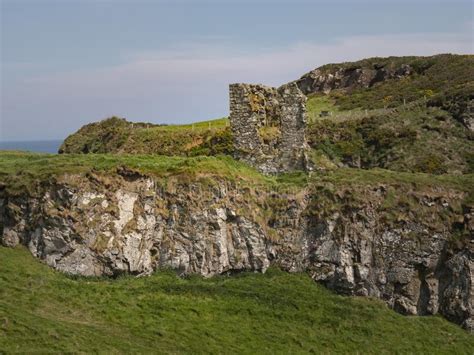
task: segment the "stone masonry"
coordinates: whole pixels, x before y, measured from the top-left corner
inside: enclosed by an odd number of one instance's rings
[[[308,169],[308,160],[306,156],[307,146],[305,135],[306,121],[306,97],[295,83],[286,84],[278,88],[269,87],[257,84],[239,84],[230,84],[230,121],[234,142],[235,158],[246,162],[255,167],[263,173],[272,174],[290,171]]]

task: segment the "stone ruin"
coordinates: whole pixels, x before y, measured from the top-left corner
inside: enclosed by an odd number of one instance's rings
[[[307,146],[305,134],[306,124],[306,97],[295,83],[286,84],[278,88],[269,87],[257,84],[238,84],[230,84],[229,90],[230,98],[230,122],[233,138],[235,158],[245,162],[255,167],[264,174],[273,174],[298,170],[309,170],[307,155]]]

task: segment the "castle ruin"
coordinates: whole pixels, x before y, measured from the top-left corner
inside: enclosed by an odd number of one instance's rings
[[[265,174],[271,174],[308,169],[307,146],[305,134],[306,123],[306,97],[295,83],[286,84],[278,88],[269,87],[257,84],[238,84],[230,84],[229,90],[230,98],[230,121],[234,144],[235,158],[246,162]]]

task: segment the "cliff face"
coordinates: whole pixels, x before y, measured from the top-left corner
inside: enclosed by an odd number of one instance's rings
[[[82,275],[148,274],[159,268],[172,268],[182,274],[197,273],[205,276],[245,270],[265,271],[272,263],[288,271],[308,271],[313,279],[342,294],[370,296],[382,299],[392,308],[404,314],[440,314],[472,331],[474,302],[474,211],[465,201],[467,193],[446,187],[413,191],[408,185],[380,183],[348,187],[314,181],[303,189],[275,191],[253,187],[223,178],[202,176],[191,180],[179,177],[155,178],[121,168],[116,175],[86,174],[67,174],[37,189],[35,193],[15,195],[3,190],[0,205],[3,245],[25,244],[34,255],[60,271]]]

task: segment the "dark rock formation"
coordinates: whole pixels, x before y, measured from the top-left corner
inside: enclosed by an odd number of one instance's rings
[[[230,84],[230,121],[234,142],[234,154],[237,159],[244,161],[266,174],[270,174],[295,170],[304,170],[308,168],[308,160],[306,156],[307,145],[305,136],[306,122],[306,98],[293,82],[282,86],[278,89],[260,85],[242,84]]]

